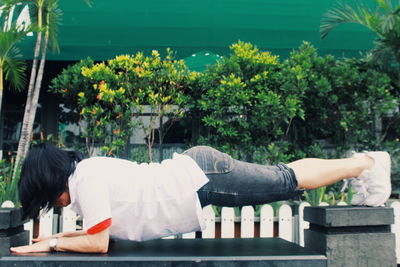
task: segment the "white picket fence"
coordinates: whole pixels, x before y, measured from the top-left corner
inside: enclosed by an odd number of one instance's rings
[[[206,228],[202,232],[202,238],[216,238],[216,224],[220,223],[220,234],[221,238],[235,238],[235,223],[240,223],[240,238],[251,238],[255,237],[255,223],[259,223],[259,236],[264,238],[274,236],[275,221],[277,221],[278,227],[278,236],[283,239],[299,244],[300,246],[304,246],[304,229],[309,229],[309,223],[303,220],[303,213],[305,207],[310,205],[306,202],[302,202],[298,208],[298,214],[293,215],[292,209],[287,203],[280,206],[277,217],[274,216],[273,207],[267,204],[262,206],[259,217],[255,217],[255,213],[252,206],[248,206],[241,208],[241,217],[235,217],[234,208],[223,207],[221,213],[221,217],[216,217],[214,212],[211,206],[207,206],[203,210]],[[73,231],[77,230],[77,215],[67,207],[63,209],[61,216],[54,215],[52,210],[48,213],[42,215],[40,219],[39,236],[48,236],[57,232],[56,228],[62,232]],[[388,206],[394,208],[395,221],[391,228],[396,237],[396,247],[397,263],[400,263],[400,201],[388,202]],[[182,238],[186,239],[195,238],[195,233],[187,233],[179,236],[171,236],[165,238]],[[25,228],[33,233],[33,222],[25,223]],[[321,206],[328,205],[327,203],[321,203]],[[340,203],[337,205],[346,205],[346,203]]]

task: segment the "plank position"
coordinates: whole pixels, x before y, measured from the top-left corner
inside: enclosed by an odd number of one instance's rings
[[[107,253],[110,238],[138,241],[150,240],[172,235],[202,230],[205,226],[202,217],[202,207],[210,204],[222,206],[236,206],[255,205],[292,198],[307,190],[329,185],[347,178],[355,193],[352,201],[352,205],[380,206],[387,201],[391,193],[391,183],[390,179],[391,161],[388,152],[374,152],[356,153],[350,158],[329,160],[312,158],[302,159],[285,165],[267,166],[238,161],[226,154],[207,146],[196,146],[161,163],[139,164],[127,160],[105,157],[95,157],[83,159],[80,153],[62,150],[50,144],[42,144],[31,149],[23,163],[19,185],[19,193],[25,218],[36,218],[41,209],[50,209],[55,206],[64,206],[71,205],[71,209],[83,217],[85,229],[81,231],[61,233],[45,238],[36,239],[32,245],[10,248],[11,252],[17,253],[67,251],[94,253]]]

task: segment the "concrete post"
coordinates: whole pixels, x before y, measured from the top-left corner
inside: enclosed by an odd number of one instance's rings
[[[28,221],[21,221],[21,214],[22,212],[20,208],[0,208],[0,256],[5,256],[10,254],[10,247],[26,245],[29,244],[29,231],[24,230],[24,223]]]
[[[393,208],[378,207],[338,206],[326,207],[306,207],[304,210],[304,219],[310,222],[310,229],[305,231],[305,246],[327,256],[329,267],[338,266],[356,267],[361,266],[396,266],[395,243],[395,237],[390,228],[394,221]]]

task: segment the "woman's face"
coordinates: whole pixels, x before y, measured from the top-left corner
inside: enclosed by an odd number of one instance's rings
[[[57,207],[58,206],[62,206],[63,207],[68,206],[71,202],[68,188],[65,192],[60,195],[56,202]]]

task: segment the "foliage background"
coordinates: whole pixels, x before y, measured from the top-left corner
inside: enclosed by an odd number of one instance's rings
[[[332,158],[350,156],[352,150],[387,150],[392,154],[394,187],[399,189],[399,160],[400,122],[398,94],[390,77],[364,59],[338,59],[331,56],[320,56],[312,45],[305,42],[284,61],[266,51],[260,51],[252,44],[239,41],[231,46],[231,54],[212,65],[203,73],[190,72],[181,61],[174,65],[174,59],[167,59],[161,72],[145,67],[159,57],[156,50],[149,58],[142,55],[118,57],[112,62],[94,64],[89,58],[69,68],[53,80],[52,90],[66,99],[65,103],[75,115],[69,118],[79,118],[86,114],[85,119],[89,125],[96,124],[90,130],[100,131],[93,143],[108,148],[115,144],[110,136],[115,132],[114,125],[119,125],[121,136],[129,136],[132,126],[140,124],[138,117],[132,116],[133,106],[138,113],[143,112],[142,106],[151,104],[152,99],[145,99],[143,95],[155,95],[162,84],[175,85],[166,89],[175,100],[174,104],[179,107],[179,123],[192,134],[192,138],[185,141],[188,147],[199,144],[214,146],[238,159],[264,164],[287,162],[306,157]],[[105,94],[99,99],[99,91],[114,91],[114,105],[104,106],[100,100],[107,99]],[[143,150],[137,149],[124,156],[141,162],[146,161]],[[340,198],[337,185],[326,189],[327,194],[336,199]],[[121,138],[120,147],[126,145],[127,139]],[[147,79],[139,79],[145,68]],[[150,88],[144,94],[142,88]],[[122,80],[121,73],[126,73]],[[120,118],[126,122],[121,124]],[[108,154],[109,149],[102,152]],[[105,122],[96,125],[101,120]]]
[[[237,158],[244,159],[248,158],[259,163],[270,163],[285,162],[307,156],[339,157],[350,150],[377,150],[385,148],[389,142],[399,142],[398,124],[399,117],[397,97],[390,79],[387,75],[365,65],[362,60],[350,59],[338,60],[331,56],[320,57],[314,47],[306,42],[287,59],[280,63],[276,57],[268,55],[270,61],[260,64],[256,59],[265,55],[249,44],[239,43],[232,46],[232,55],[208,69],[190,89],[193,103],[191,109],[199,108],[201,112],[201,121],[207,129],[206,134],[201,133],[200,143],[210,144],[228,152],[232,149]],[[238,55],[238,49],[248,52]]]

